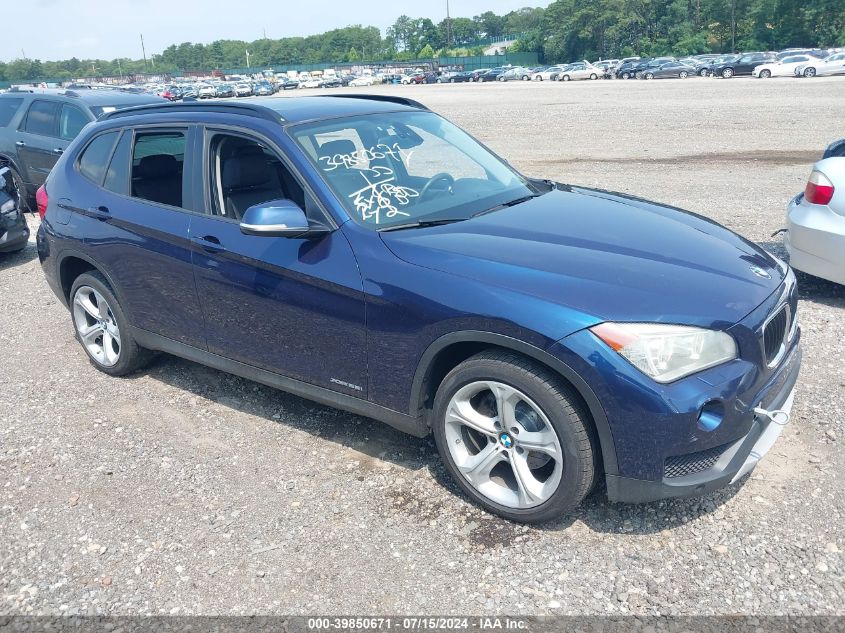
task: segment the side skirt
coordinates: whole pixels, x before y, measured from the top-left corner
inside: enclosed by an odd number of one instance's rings
[[[417,437],[425,437],[431,432],[423,416],[416,418],[373,403],[294,379],[220,356],[132,326],[132,334],[139,345],[148,349],[164,352],[260,383],[316,402],[355,414],[375,419],[401,431]]]

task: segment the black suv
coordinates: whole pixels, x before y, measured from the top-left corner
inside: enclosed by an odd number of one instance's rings
[[[118,90],[34,90],[28,91],[11,91],[0,95],[0,167],[9,166],[17,204],[22,211],[33,210],[32,202],[36,190],[41,185],[60,156],[85,125],[96,119],[102,114],[128,107],[161,102],[161,98],[155,96],[129,93]]]
[[[715,76],[720,76],[727,79],[736,76],[750,76],[756,66],[775,60],[775,55],[771,53],[759,52],[747,52],[734,59],[712,66],[711,74]]]

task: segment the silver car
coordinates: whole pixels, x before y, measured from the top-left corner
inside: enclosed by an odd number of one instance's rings
[[[796,269],[812,275],[845,285],[845,138],[829,146],[822,159],[814,165],[805,190],[791,201],[788,208],[785,247],[790,256],[790,264]]]

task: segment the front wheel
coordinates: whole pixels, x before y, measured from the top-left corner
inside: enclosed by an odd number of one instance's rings
[[[150,353],[136,343],[130,331],[129,323],[106,279],[98,272],[92,271],[81,275],[73,283],[70,295],[70,306],[75,335],[94,366],[101,371],[113,376],[120,376],[128,374],[142,367],[148,360]]]
[[[576,395],[556,374],[507,351],[488,351],[474,356],[454,368],[441,383],[434,402],[433,429],[439,452],[450,474],[469,497],[489,511],[515,521],[534,523],[558,518],[577,507],[592,488],[597,466],[589,417]]]
[[[562,77],[562,81],[567,82],[571,80],[571,79],[569,75],[565,75]]]
[[[654,74],[652,73],[646,73],[645,76],[644,76],[646,80],[650,80],[654,79]]]
[[[734,74],[733,70],[729,68],[722,70],[722,77],[726,79],[731,78]]]
[[[589,76],[590,80],[597,80],[598,78],[598,76],[594,73]]]
[[[688,77],[688,73],[685,71],[681,71],[679,74],[679,78],[684,79],[685,79]]]
[[[771,76],[771,71],[764,69],[759,73],[759,77],[762,78],[770,78]]]
[[[812,67],[809,67],[804,70],[803,75],[807,78],[811,78],[816,76],[816,69]]]
[[[703,69],[699,71],[699,76],[702,77],[707,77],[708,73],[708,71],[707,69]]]

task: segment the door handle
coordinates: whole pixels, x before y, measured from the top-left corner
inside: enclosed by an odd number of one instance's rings
[[[109,209],[105,206],[94,206],[86,208],[75,206],[71,200],[67,198],[60,198],[57,204],[57,207],[74,212],[101,220],[106,220],[111,218]]]
[[[191,238],[191,242],[208,252],[215,253],[222,252],[226,250],[222,245],[217,237],[210,235],[204,236],[195,236]]]
[[[53,151],[54,154],[59,155],[63,154],[64,150],[63,148],[54,148]]]
[[[16,141],[15,144],[18,147],[23,147],[27,144],[23,141]]]

